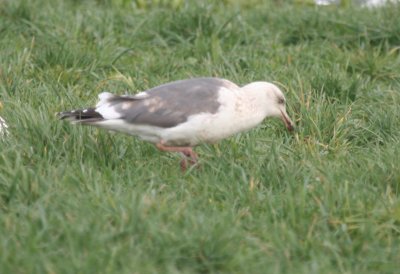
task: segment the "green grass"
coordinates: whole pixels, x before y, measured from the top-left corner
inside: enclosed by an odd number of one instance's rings
[[[150,1],[44,1],[5,0],[0,3],[0,100],[4,106],[0,113],[10,125],[10,137],[0,142],[0,273],[399,273],[400,263],[400,6],[370,10],[353,7],[317,7],[297,1],[225,1],[218,2]],[[280,121],[268,120],[252,131],[235,136],[214,146],[203,145],[196,148],[201,158],[201,169],[180,173],[178,155],[159,152],[151,145],[134,138],[86,127],[76,127],[57,120],[54,112],[95,104],[99,91],[108,90],[118,93],[137,92],[169,81],[198,76],[218,76],[243,84],[257,80],[276,82],[286,93],[289,111],[298,128],[295,134],[288,134]]]

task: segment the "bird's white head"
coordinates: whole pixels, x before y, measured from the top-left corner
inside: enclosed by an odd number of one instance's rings
[[[288,115],[286,109],[286,100],[284,95],[280,89],[275,85],[271,83],[267,82],[253,82],[243,87],[247,92],[251,92],[257,94],[257,98],[259,98],[260,102],[263,106],[265,112],[265,116],[280,117],[289,131],[292,131],[294,128],[294,124]]]

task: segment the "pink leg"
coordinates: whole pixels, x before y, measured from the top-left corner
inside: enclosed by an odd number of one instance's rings
[[[156,146],[159,150],[163,151],[172,152],[179,152],[185,156],[185,157],[181,162],[181,168],[183,172],[187,169],[188,161],[190,165],[194,165],[198,162],[198,158],[197,154],[193,151],[192,147],[180,147],[166,146],[162,144],[162,141],[161,143],[157,143]]]

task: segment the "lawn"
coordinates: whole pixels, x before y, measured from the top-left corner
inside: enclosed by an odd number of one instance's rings
[[[0,113],[9,125],[10,134],[0,142],[0,273],[120,273],[399,273],[400,265],[400,5],[367,10],[347,4],[339,6],[316,7],[309,1],[178,1],[155,1],[99,0],[95,1],[3,0],[0,4],[0,100],[3,106]],[[290,135],[279,120],[269,119],[252,131],[240,134],[214,145],[202,145],[196,148],[200,156],[201,168],[180,172],[178,155],[160,152],[152,145],[122,134],[112,134],[95,128],[74,126],[57,119],[54,114],[59,111],[94,105],[100,92],[106,90],[120,94],[138,92],[169,81],[200,76],[215,76],[229,79],[241,85],[258,80],[272,81],[286,93],[289,112],[298,129]]]

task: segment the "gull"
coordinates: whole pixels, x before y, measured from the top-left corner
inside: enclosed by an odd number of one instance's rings
[[[133,95],[117,95],[107,92],[99,93],[99,100],[96,106],[77,110],[59,112],[58,117],[75,123],[94,126],[114,131],[136,136],[155,145],[160,151],[178,152],[184,155],[181,166],[184,171],[188,164],[193,165],[197,163],[198,157],[192,148],[203,143],[214,143],[240,132],[249,130],[257,126],[267,117],[280,117],[288,130],[292,132],[294,125],[286,110],[286,100],[281,90],[274,84],[267,82],[254,82],[240,87],[229,80],[218,78],[191,78],[167,83]]]
[[[4,138],[5,137],[9,134],[8,130],[8,126],[5,120],[0,115],[0,139]],[[0,108],[1,110],[3,106],[1,100],[0,103]]]
[[[8,136],[8,125],[7,125],[5,120],[0,116],[0,138],[2,138],[6,136],[7,134]]]

